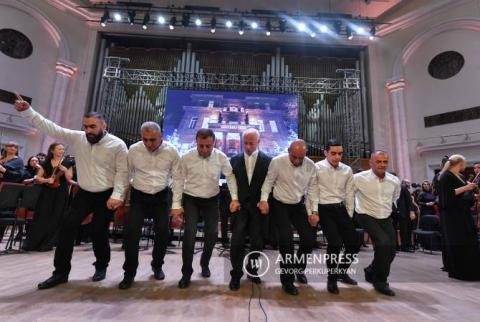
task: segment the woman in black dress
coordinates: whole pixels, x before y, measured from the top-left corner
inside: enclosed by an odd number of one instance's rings
[[[420,212],[421,216],[428,215],[437,215],[437,213],[436,209],[437,205],[436,196],[433,194],[431,185],[429,181],[424,181],[422,184],[422,192],[418,195],[417,202],[417,203],[420,207]]]
[[[63,159],[65,149],[63,145],[59,143],[52,143],[49,148],[47,156],[36,176],[36,183],[41,184],[42,188],[35,210],[32,227],[28,230],[27,239],[23,249],[27,250],[48,251],[55,246],[57,234],[63,220],[68,198],[68,183],[75,183],[71,181],[72,175],[72,170],[71,165],[68,160]],[[60,185],[57,187],[51,186],[56,182],[55,177],[58,177],[57,181]]]
[[[446,250],[446,267],[448,271],[449,277],[461,280],[467,280],[469,281],[480,280],[480,254],[477,235],[470,209],[473,200],[469,196],[469,192],[475,188],[476,184],[466,182],[460,172],[465,170],[465,158],[460,155],[452,155],[446,163],[440,176],[439,185],[439,201],[441,212],[442,225],[444,225],[444,234]]]

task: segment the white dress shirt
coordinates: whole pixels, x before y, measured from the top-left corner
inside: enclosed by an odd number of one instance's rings
[[[256,162],[258,155],[258,150],[255,150],[250,156],[246,153],[244,153],[244,157],[245,161],[247,175],[249,184],[250,184],[253,174]]]
[[[325,159],[316,163],[316,182],[318,195],[317,198],[319,204],[337,204],[343,202],[350,217],[353,217],[354,207],[353,173],[352,169],[347,165],[340,162],[338,166],[334,168],[327,159]]]
[[[180,159],[180,155],[174,146],[168,142],[164,141],[155,151],[151,152],[144,145],[142,140],[130,146],[128,153],[128,164],[132,187],[147,194],[155,194],[165,189],[168,185],[173,172],[177,167]]]
[[[261,201],[267,201],[269,195],[273,187],[273,197],[280,202],[287,204],[295,204],[299,203],[304,195],[307,194],[306,205],[308,215],[311,215],[311,210],[315,211],[318,203],[315,182],[316,167],[313,161],[309,158],[305,157],[301,166],[295,167],[291,162],[288,154],[282,154],[272,159],[264,182],[261,191]]]
[[[367,170],[354,175],[354,182],[355,200],[356,204],[355,208],[357,213],[369,215],[378,219],[384,219],[390,217],[392,210],[392,204],[396,203],[400,195],[400,180],[395,176],[387,172],[382,180],[371,171],[373,170]]]
[[[225,175],[232,200],[238,200],[237,185],[230,163],[226,155],[218,149],[214,148],[211,154],[207,159],[200,156],[196,148],[190,150],[181,157],[178,168],[174,171],[173,178],[173,196],[172,209],[178,209],[182,207],[182,194],[185,193],[193,197],[206,198],[210,198],[218,195],[220,191],[219,187],[219,183],[221,172]]]
[[[125,143],[117,137],[108,133],[98,142],[94,144],[90,144],[87,139],[85,132],[63,128],[51,121],[46,119],[31,107],[19,114],[28,120],[32,125],[50,136],[63,140],[69,144],[72,148],[76,163],[78,182],[79,186],[84,190],[91,192],[100,192],[105,191],[113,187],[112,199],[123,200],[125,196],[125,192],[128,186],[127,148]]]

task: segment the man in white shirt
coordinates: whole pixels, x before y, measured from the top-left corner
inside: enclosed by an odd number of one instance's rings
[[[178,284],[179,288],[187,288],[190,284],[190,279],[193,272],[192,263],[198,222],[200,217],[204,219],[204,245],[200,263],[202,270],[201,275],[206,278],[210,277],[209,263],[218,235],[219,201],[219,183],[221,172],[225,175],[232,200],[230,207],[231,212],[237,211],[240,206],[238,201],[236,180],[227,157],[223,152],[214,148],[215,140],[214,132],[210,129],[201,129],[197,131],[196,138],[197,147],[189,151],[181,157],[178,169],[173,174],[173,196],[171,213],[176,222],[182,221],[184,214],[184,231],[182,249],[182,277]]]
[[[391,296],[395,295],[394,291],[390,289],[387,279],[390,272],[390,267],[395,256],[396,248],[396,233],[393,226],[391,216],[392,210],[392,206],[398,199],[400,195],[400,180],[395,176],[386,172],[388,165],[388,154],[382,150],[371,153],[370,162],[371,169],[354,175],[355,207],[360,223],[367,232],[371,238],[374,246],[374,258],[371,264],[365,268],[365,277],[366,281],[372,283],[375,289],[379,292],[386,295]]]
[[[232,157],[230,161],[237,182],[239,202],[241,206],[238,212],[232,214],[231,261],[232,267],[229,288],[233,291],[239,290],[241,277],[243,276],[243,265],[245,254],[245,238],[248,234],[250,243],[250,251],[261,251],[263,247],[263,238],[261,228],[263,218],[259,211],[257,205],[260,200],[262,186],[266,177],[271,158],[258,149],[260,141],[260,134],[257,129],[249,128],[242,134],[244,151],[237,155]],[[251,255],[247,261],[249,265],[246,267],[249,278],[256,283],[260,283],[261,281],[257,274],[257,269],[251,265],[250,259],[258,258],[258,252]]]
[[[339,293],[337,281],[352,285],[357,285],[357,282],[348,276],[347,271],[359,250],[360,246],[360,241],[357,236],[354,224],[352,220],[354,208],[353,173],[350,167],[341,162],[343,154],[343,147],[337,140],[331,139],[327,144],[324,151],[325,159],[316,163],[316,180],[318,195],[318,212],[320,219],[320,224],[328,242],[327,253],[327,265],[328,271],[327,290],[334,295]],[[339,256],[344,246],[344,256]]]
[[[154,278],[161,281],[166,277],[162,269],[169,239],[169,192],[168,185],[173,172],[177,168],[180,158],[179,154],[175,147],[163,139],[160,126],[154,122],[144,122],[141,127],[141,134],[142,140],[130,146],[128,153],[128,166],[131,180],[130,203],[130,211],[125,218],[124,229],[124,239],[125,261],[123,266],[124,272],[124,278],[119,285],[120,290],[130,288],[134,280],[138,264],[139,242],[145,216],[153,217],[154,244],[151,264],[154,274]]]
[[[73,200],[65,221],[60,230],[54,261],[55,270],[50,278],[38,285],[38,289],[47,289],[68,281],[68,276],[71,269],[71,260],[76,232],[83,221],[89,214],[93,212],[92,227],[92,240],[94,253],[96,258],[95,267],[96,271],[92,278],[93,281],[102,281],[106,276],[106,271],[110,258],[110,248],[108,236],[108,231],[111,218],[115,209],[122,205],[126,190],[128,186],[127,148],[124,142],[106,131],[106,121],[99,112],[88,112],[83,119],[83,131],[72,130],[63,128],[45,118],[37,112],[17,94],[17,99],[15,107],[22,117],[26,118],[33,126],[51,136],[64,140],[73,148],[76,161],[79,190]]]
[[[307,255],[311,253],[314,243],[314,238],[311,226],[317,226],[319,219],[316,208],[318,203],[315,188],[315,178],[316,170],[314,162],[306,157],[307,148],[304,140],[294,140],[288,149],[288,154],[283,154],[272,159],[267,175],[261,190],[261,200],[258,205],[261,213],[265,214],[269,212],[268,198],[273,189],[273,197],[271,205],[271,215],[277,227],[279,235],[279,248],[282,259],[280,263],[281,272],[280,277],[283,289],[287,294],[298,295],[298,290],[293,283],[296,275],[298,282],[306,284],[307,279],[304,273]],[[300,237],[299,249],[294,260],[294,249],[292,224],[296,229]],[[307,190],[307,198],[304,197]]]

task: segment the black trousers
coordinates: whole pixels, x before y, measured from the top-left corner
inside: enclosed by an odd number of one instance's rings
[[[147,194],[132,187],[130,203],[131,205],[130,211],[126,217],[124,227],[124,237],[125,259],[123,267],[126,276],[134,278],[138,265],[139,243],[142,229],[145,217],[153,217],[154,244],[153,249],[151,266],[154,271],[162,268],[169,238],[168,189],[165,189],[155,194]]]
[[[93,213],[92,224],[92,239],[93,249],[96,259],[94,265],[96,269],[107,269],[110,259],[110,246],[108,236],[109,224],[113,217],[113,211],[107,208],[106,203],[112,193],[113,188],[102,192],[90,192],[80,189],[75,196],[67,215],[65,221],[60,229],[58,243],[55,251],[54,262],[55,269],[53,275],[69,275],[71,268],[71,261],[75,239],[79,227],[85,218],[91,213]]]
[[[393,226],[391,217],[384,219],[377,219],[365,214],[359,214],[358,218],[362,226],[367,232],[371,238],[374,246],[374,258],[371,264],[367,268],[373,275],[375,282],[386,282],[390,272],[390,267],[396,253],[396,233]]]
[[[404,249],[410,248],[412,245],[412,233],[414,222],[415,221],[410,220],[409,213],[404,216],[400,215],[397,220],[398,220],[398,226],[400,233],[400,238],[401,248]]]
[[[328,258],[326,263],[328,270],[328,279],[336,279],[338,274],[345,274],[354,259],[354,255],[358,253],[360,248],[360,245],[353,221],[350,217],[344,205],[340,204],[322,205],[320,204],[318,208],[318,213],[320,217],[320,224],[328,242],[327,251]],[[344,258],[339,261],[339,254],[344,246]]]
[[[195,245],[195,239],[197,231],[197,226],[200,218],[203,218],[204,224],[204,245],[200,263],[202,267],[208,266],[215,245],[218,238],[219,201],[217,196],[208,199],[195,197],[183,193],[184,225],[184,232],[182,248],[182,262],[183,260],[182,273],[185,276],[190,276],[193,272],[192,264]]]
[[[250,243],[250,251],[261,251],[263,248],[262,223],[262,216],[257,207],[249,202],[241,204],[241,209],[237,212],[231,215],[232,228],[231,247],[230,257],[232,266],[231,275],[232,277],[239,278],[243,275],[243,265],[245,254],[245,238],[248,234]],[[247,260],[247,268],[249,273],[256,274],[256,269],[250,264],[252,260],[258,258],[258,254],[252,254]]]
[[[273,198],[271,204],[271,215],[277,227],[279,235],[279,249],[282,260],[280,264],[281,272],[280,277],[282,284],[289,284],[293,283],[295,277],[294,272],[302,273],[306,267],[306,255],[311,253],[313,248],[314,242],[311,226],[308,221],[308,217],[305,206],[303,202],[296,204],[285,204]],[[299,247],[296,254],[297,259],[304,259],[293,262],[294,252],[293,232],[292,225],[297,231],[300,238]]]

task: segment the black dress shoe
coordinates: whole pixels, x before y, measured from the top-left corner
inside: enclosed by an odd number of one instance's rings
[[[233,278],[233,276],[229,284],[229,289],[232,291],[238,291],[240,288],[240,278]]]
[[[38,285],[38,289],[41,290],[52,288],[60,284],[68,282],[68,276],[60,275],[52,275],[52,276],[43,282],[39,283]]]
[[[184,289],[189,287],[190,283],[190,277],[184,276],[183,275],[180,281],[179,280],[178,286],[180,289]]]
[[[345,284],[352,285],[358,285],[357,281],[356,281],[346,274],[342,274],[337,277],[337,281],[338,281]]]
[[[260,277],[256,276],[251,276],[249,274],[247,278],[252,282],[256,284],[261,284],[262,281],[261,281]]]
[[[305,274],[301,273],[302,274],[296,274],[296,278],[299,283],[303,284],[307,284],[308,282],[308,281]]]
[[[283,284],[282,286],[282,290],[283,288],[284,292],[290,295],[294,295],[294,296],[298,295],[298,291],[297,287],[294,286],[292,282],[291,284]]]
[[[106,277],[106,269],[97,269],[94,274],[92,278],[93,283],[94,282],[97,282],[105,279]]]
[[[374,277],[373,273],[369,267],[365,268],[364,267],[365,279],[366,281],[370,283],[373,283],[374,281]]]
[[[334,279],[329,279],[327,282],[327,291],[332,294],[339,294],[339,290],[337,285],[337,281]]]
[[[157,280],[163,280],[165,279],[165,275],[162,269],[158,269],[154,270],[154,278]]]
[[[118,284],[119,289],[125,290],[131,288],[132,284],[133,284],[134,278],[130,277],[124,277],[122,281]]]
[[[382,283],[378,282],[380,283],[374,283],[374,286],[375,290],[382,294],[389,296],[395,296],[395,292],[389,287],[388,283]]]
[[[205,278],[209,278],[211,275],[211,273],[208,266],[203,266],[202,269],[201,276]]]

